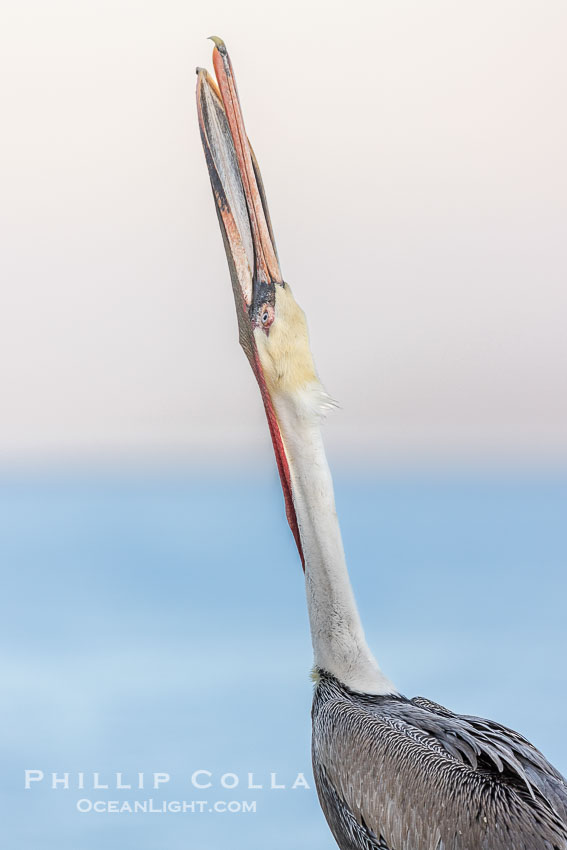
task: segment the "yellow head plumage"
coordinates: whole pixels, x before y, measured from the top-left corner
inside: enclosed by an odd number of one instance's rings
[[[276,286],[275,318],[267,336],[259,327],[254,333],[259,356],[267,386],[272,394],[291,393],[318,381],[310,348],[305,314],[295,300],[288,284]]]

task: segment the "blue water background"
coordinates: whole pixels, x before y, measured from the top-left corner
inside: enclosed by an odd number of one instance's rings
[[[318,807],[310,770],[311,656],[301,571],[284,515],[276,475],[252,470],[180,469],[173,470],[6,473],[0,478],[0,552],[2,567],[2,772],[4,847],[52,850],[217,850],[255,848],[330,850],[334,845]],[[352,578],[368,638],[384,669],[406,695],[424,694],[458,711],[489,716],[526,734],[562,771],[567,771],[566,712],[567,474],[529,472],[342,472],[336,474],[337,501]],[[77,799],[146,799],[257,800],[257,813],[149,814],[81,814],[76,809]],[[98,770],[104,783],[122,770],[125,783],[139,771],[171,773],[171,782],[160,791],[50,790],[49,772],[86,772],[87,785]],[[213,787],[205,792],[190,788],[189,777],[198,768],[213,773]],[[267,786],[273,771],[286,790],[246,790],[247,774]],[[25,768],[44,770],[47,780],[24,791]],[[218,782],[226,771],[240,776],[240,786],[228,792]],[[312,790],[288,788],[300,770],[305,773]]]

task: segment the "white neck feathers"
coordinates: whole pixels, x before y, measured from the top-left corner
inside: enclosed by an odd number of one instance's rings
[[[305,561],[306,591],[315,665],[335,676],[344,684],[356,691],[378,694],[396,693],[396,689],[381,671],[366,642],[348,575],[339,525],[335,507],[332,479],[325,455],[320,426],[321,417],[333,404],[318,381],[289,392],[271,393],[290,469],[293,499]]]

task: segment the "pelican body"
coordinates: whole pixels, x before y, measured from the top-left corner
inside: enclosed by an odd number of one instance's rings
[[[303,565],[314,660],[314,695],[312,711],[312,763],[318,795],[326,820],[341,850],[567,850],[567,784],[558,771],[523,736],[492,721],[458,714],[422,697],[406,699],[382,671],[367,644],[349,580],[336,512],[332,481],[321,438],[321,421],[333,403],[319,382],[309,344],[305,317],[282,276],[260,171],[245,131],[232,65],[223,41],[214,37],[213,61],[217,83],[203,70],[198,68],[197,101],[200,131],[231,276],[241,343],[258,383],[267,418],[283,490],[287,516]]]

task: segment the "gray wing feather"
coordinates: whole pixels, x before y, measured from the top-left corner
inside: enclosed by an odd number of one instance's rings
[[[318,793],[327,819],[341,850],[386,848],[390,850],[567,850],[567,788],[562,777],[526,739],[506,727],[478,718],[457,715],[423,698],[372,697],[352,693],[330,677],[322,676],[316,689],[313,710],[313,764]]]

